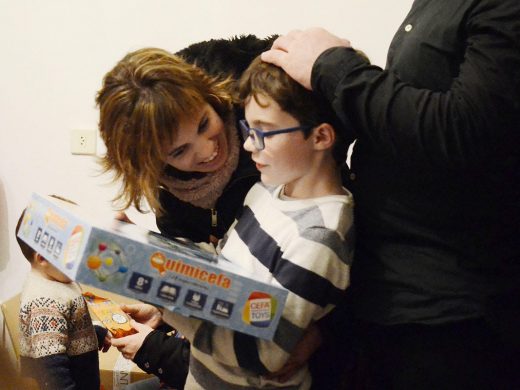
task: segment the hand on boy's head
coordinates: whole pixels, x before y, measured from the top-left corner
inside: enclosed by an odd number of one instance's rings
[[[269,51],[262,53],[261,57],[263,61],[271,63],[284,69],[290,76],[307,89],[312,89],[311,84],[311,78],[312,68],[319,55],[329,48],[341,46],[344,47],[351,47],[350,41],[335,36],[322,28],[311,28],[303,31],[299,30],[294,30],[276,39],[272,47]]]
[[[121,309],[126,313],[134,320],[139,323],[146,325],[154,329],[163,323],[162,318],[162,314],[157,307],[149,304],[139,303],[140,304],[121,305]]]
[[[142,345],[145,338],[154,330],[150,326],[139,323],[131,319],[130,324],[137,332],[137,333],[127,336],[119,338],[111,338],[111,345],[117,348],[126,359],[133,360],[136,354]]]

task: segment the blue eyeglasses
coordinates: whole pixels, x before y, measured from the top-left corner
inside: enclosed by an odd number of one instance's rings
[[[245,142],[249,137],[252,142],[254,147],[258,150],[262,150],[265,148],[265,144],[264,139],[275,135],[280,134],[288,133],[302,130],[303,131],[310,129],[313,126],[300,126],[282,129],[269,131],[263,131],[259,129],[251,128],[246,120],[239,120],[239,124],[242,135]]]

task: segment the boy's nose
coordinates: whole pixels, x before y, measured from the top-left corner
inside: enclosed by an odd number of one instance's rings
[[[243,145],[243,148],[247,151],[253,153],[253,152],[257,151],[256,147],[255,147],[251,138],[252,137],[247,137]]]

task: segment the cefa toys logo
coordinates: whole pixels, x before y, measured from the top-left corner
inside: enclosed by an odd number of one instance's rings
[[[276,312],[277,302],[272,296],[263,292],[255,291],[250,294],[243,313],[243,321],[248,324],[258,327],[264,328],[269,326]]]

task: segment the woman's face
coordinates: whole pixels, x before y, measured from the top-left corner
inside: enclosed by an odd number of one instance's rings
[[[216,171],[223,166],[227,159],[228,155],[228,144],[226,136],[225,124],[210,104],[205,104],[201,110],[188,117],[182,118],[179,122],[178,130],[175,133],[173,141],[170,145],[167,145],[163,151],[166,156],[166,162],[173,167],[179,170],[189,172],[200,172],[207,173]]]

